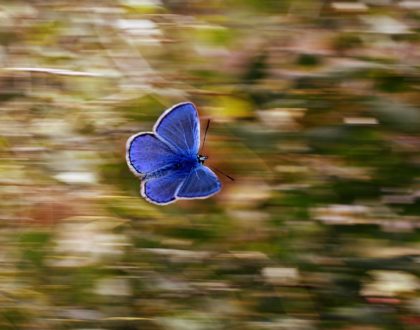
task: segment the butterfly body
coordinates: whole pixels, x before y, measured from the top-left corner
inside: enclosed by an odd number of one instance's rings
[[[200,165],[196,158],[190,157],[187,158],[181,157],[177,158],[174,158],[172,162],[168,165],[149,173],[145,174],[143,180],[148,180],[158,178],[166,175],[173,171],[178,171],[178,175],[185,175],[189,173],[192,169]]]
[[[198,154],[197,159],[200,164],[204,164],[205,160],[209,159],[208,158],[208,156],[199,155]]]
[[[200,128],[197,111],[192,103],[187,102],[176,105],[164,112],[154,126],[154,131],[141,133],[132,136],[127,142],[127,163],[132,171],[141,178],[141,195],[147,200],[156,204],[167,204],[179,199],[207,198],[221,190],[221,184],[217,177],[208,167],[204,166],[204,162],[208,157],[199,154],[200,136]]]

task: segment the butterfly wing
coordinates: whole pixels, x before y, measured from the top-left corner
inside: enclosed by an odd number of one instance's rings
[[[140,133],[131,137],[127,142],[127,152],[126,154],[127,162],[130,168],[135,174],[143,177],[150,173],[168,165],[176,161],[177,156],[170,146],[156,137],[154,133]]]
[[[180,188],[177,193],[177,198],[205,198],[210,196],[220,191],[221,187],[221,184],[216,175],[216,174],[207,167],[202,165],[199,165],[190,171],[188,175]]]
[[[157,204],[167,204],[172,202],[176,200],[176,193],[180,186],[182,185],[188,174],[184,172],[178,171],[170,171],[167,175],[149,180],[143,181],[142,184],[141,194],[144,198],[150,202]]]
[[[157,135],[174,149],[178,154],[195,156],[198,154],[200,143],[200,128],[198,114],[195,107],[191,102],[178,104],[164,112],[156,123],[154,129]]]

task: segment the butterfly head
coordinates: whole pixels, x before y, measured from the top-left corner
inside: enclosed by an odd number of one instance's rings
[[[209,159],[208,158],[208,156],[199,155],[198,154],[197,159],[200,164],[204,164],[205,160]]]

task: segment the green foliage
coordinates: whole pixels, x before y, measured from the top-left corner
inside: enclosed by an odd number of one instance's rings
[[[309,54],[302,54],[298,57],[297,62],[297,64],[304,66],[314,66],[319,65],[321,61],[319,57],[315,55]]]
[[[353,49],[357,49],[363,45],[362,41],[359,35],[353,34],[338,34],[333,41],[333,46],[336,50],[341,52]]]
[[[255,58],[250,62],[244,77],[244,80],[250,83],[254,83],[259,80],[265,78],[267,75],[267,63],[266,65],[267,58],[267,54],[263,53],[261,53]]]
[[[22,248],[22,266],[25,267],[29,265],[33,267],[40,268],[44,267],[44,260],[47,252],[48,244],[51,239],[51,233],[45,232],[31,231],[33,232],[27,232],[20,234],[20,244]]]
[[[379,90],[392,93],[406,91],[409,87],[410,86],[407,82],[405,76],[396,74],[394,74],[386,73],[382,75],[377,77],[377,87]]]

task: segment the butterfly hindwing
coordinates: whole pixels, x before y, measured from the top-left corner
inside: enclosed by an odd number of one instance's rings
[[[182,198],[204,198],[212,195],[218,192],[221,188],[221,184],[214,172],[207,167],[203,165],[199,165],[191,170],[191,171],[184,181],[177,194],[177,197]]]
[[[187,175],[185,172],[172,171],[164,176],[145,181],[142,184],[142,188],[141,193],[143,197],[152,202],[158,204],[167,204],[176,200],[176,193],[179,188],[183,183]]]
[[[179,104],[168,110],[160,117],[155,126],[155,132],[179,153],[183,154],[196,156],[198,154],[200,142],[200,129],[197,111],[194,105],[188,102]]]

